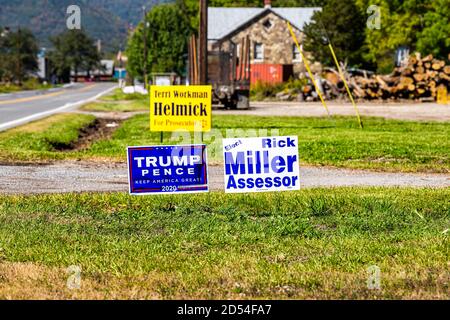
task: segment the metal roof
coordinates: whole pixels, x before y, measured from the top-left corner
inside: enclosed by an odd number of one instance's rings
[[[291,23],[292,25],[301,30],[305,24],[310,22],[312,16],[315,11],[319,11],[322,9],[317,7],[277,8],[234,8],[208,7],[208,39],[213,40],[217,40],[221,39],[237,29],[241,27],[251,20],[267,11],[271,11],[280,16]]]

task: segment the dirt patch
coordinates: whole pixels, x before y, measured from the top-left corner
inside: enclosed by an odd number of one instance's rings
[[[0,165],[0,194],[21,194],[83,192],[128,192],[127,164],[122,162],[112,162],[108,159],[104,161],[93,162],[85,161],[67,161],[51,163],[45,166],[33,165],[16,166],[10,165]],[[380,172],[362,170],[355,170],[319,167],[300,166],[301,188],[332,187],[367,187],[371,186],[386,187],[416,187],[423,188],[427,187],[440,188],[450,188],[450,174],[404,173]],[[223,175],[223,165],[210,165],[209,170],[210,190],[215,191],[223,191],[224,186]],[[28,188],[23,188],[25,180]]]
[[[385,103],[364,102],[357,105],[362,116],[379,117],[390,119],[421,121],[434,121],[445,122],[450,121],[450,105],[441,105],[434,103],[416,103],[408,101],[409,102]],[[319,103],[313,102],[309,103],[299,102],[252,102],[250,110],[230,110],[218,109],[214,110],[214,115],[243,115],[266,116],[278,116],[321,117],[326,116],[326,112],[323,106]],[[353,106],[346,102],[330,101],[326,103],[332,115],[354,116],[355,112]]]
[[[0,299],[13,300],[35,300],[63,299],[65,300],[92,299],[96,300],[101,299],[161,299],[160,295],[152,289],[156,287],[151,280],[151,275],[133,278],[124,276],[120,277],[114,277],[110,275],[101,273],[95,274],[86,274],[80,266],[80,274],[79,282],[73,277],[77,275],[69,268],[64,268],[50,267],[35,263],[27,262],[0,262]],[[150,283],[143,287],[142,283]]]
[[[100,140],[105,140],[110,138],[115,131],[119,128],[122,121],[118,119],[96,118],[92,123],[85,127],[80,130],[79,135],[77,141],[69,144],[53,144],[54,149],[57,151],[78,151],[86,149],[94,142]]]
[[[0,299],[41,299],[61,299],[65,300],[80,299],[152,299],[315,299],[448,299],[448,275],[440,269],[420,269],[414,266],[407,272],[402,270],[390,269],[382,273],[380,289],[369,289],[367,285],[367,274],[364,269],[353,272],[345,272],[333,270],[325,270],[321,272],[304,272],[300,274],[292,269],[289,281],[278,280],[275,284],[261,284],[261,275],[243,278],[239,272],[231,272],[227,269],[219,270],[214,278],[205,281],[210,274],[203,273],[191,279],[192,283],[186,282],[174,272],[153,271],[146,274],[128,275],[113,275],[107,272],[86,271],[82,266],[76,266],[80,272],[75,274],[73,267],[50,267],[38,263],[24,262],[12,262],[2,261],[0,265]]]

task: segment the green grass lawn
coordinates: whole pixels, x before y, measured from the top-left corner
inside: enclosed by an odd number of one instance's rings
[[[95,120],[95,116],[78,114],[60,114],[0,133],[0,162],[11,163],[22,161],[28,162],[35,161],[60,160],[76,156],[72,154],[56,151],[59,147],[68,146],[75,141],[77,141],[80,129],[87,126]]]
[[[98,101],[111,102],[133,101],[137,101],[144,105],[148,108],[149,106],[149,97],[148,95],[144,95],[137,93],[127,94],[123,93],[121,89],[117,88],[119,89],[116,89],[110,94],[103,96]]]
[[[38,80],[32,79],[30,79],[24,82],[20,86],[15,84],[0,84],[0,94],[5,94],[29,90],[43,90],[52,88],[57,87],[49,84],[42,84],[37,81]]]
[[[149,98],[147,95],[137,94],[124,94],[121,89],[117,89],[113,91],[113,93],[102,97],[96,102],[88,104],[82,107],[81,110],[85,111],[106,112],[124,112],[149,111]]]
[[[390,171],[421,172],[450,172],[450,123],[386,120],[378,118],[365,118],[365,130],[360,130],[353,117],[336,117],[336,121],[332,122],[324,118],[235,116],[234,116],[213,116],[214,131],[204,134],[204,140],[208,145],[208,155],[212,163],[222,163],[221,147],[222,137],[241,137],[257,133],[262,136],[275,134],[286,135],[297,135],[299,139],[299,152],[302,165],[332,166]],[[148,114],[137,115],[125,121],[110,139],[95,142],[86,150],[74,152],[63,152],[55,151],[57,146],[69,144],[77,139],[78,130],[95,119],[92,115],[68,114],[56,116],[5,132],[0,133],[0,162],[23,161],[42,161],[60,159],[109,159],[115,161],[126,161],[126,147],[133,145],[148,145],[160,143],[160,132],[150,132]],[[164,136],[164,144],[192,143],[191,136],[185,137],[178,136],[173,137],[167,132]],[[201,137],[197,135],[197,142],[201,142]]]
[[[114,102],[115,101],[109,102],[98,102],[90,103],[80,108],[84,111],[105,112],[128,112],[147,111],[149,107],[144,105],[138,101],[130,101]]]
[[[76,194],[21,196],[0,196],[0,298],[193,298],[248,299],[303,298],[326,299],[334,298],[361,299],[378,298],[449,299],[450,244],[449,239],[450,189],[352,188],[330,189],[312,189],[286,193],[231,195],[216,193],[182,196],[131,197],[125,194]],[[66,289],[67,266],[79,266],[82,271],[81,290]],[[380,290],[371,290],[367,288],[368,270],[372,265],[380,268]]]

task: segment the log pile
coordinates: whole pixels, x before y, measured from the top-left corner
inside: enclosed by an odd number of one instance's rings
[[[356,75],[346,72],[345,76],[351,90],[355,98],[364,100],[387,99],[413,99],[423,101],[435,101],[439,86],[444,86],[448,88],[450,84],[450,65],[444,61],[436,59],[431,55],[421,58],[420,54],[417,53],[409,58],[408,62],[405,66],[397,68],[390,75],[362,74]],[[334,69],[327,69],[324,74],[324,78],[322,82],[325,94],[328,99],[339,98],[344,98],[346,94],[345,87],[338,74]],[[310,90],[307,88],[304,93],[304,98],[308,98]]]

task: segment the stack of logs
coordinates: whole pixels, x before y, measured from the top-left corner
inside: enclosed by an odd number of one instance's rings
[[[367,100],[382,99],[414,99],[422,101],[435,101],[437,96],[438,88],[441,86],[449,87],[450,83],[450,66],[445,61],[436,59],[431,55],[421,58],[420,54],[416,53],[410,57],[406,65],[395,69],[394,72],[388,75],[352,75],[346,74],[347,80],[355,98]],[[323,83],[324,89],[328,98],[344,97],[345,93],[345,87],[336,71],[332,69],[327,69]],[[450,53],[448,58],[450,59]]]

